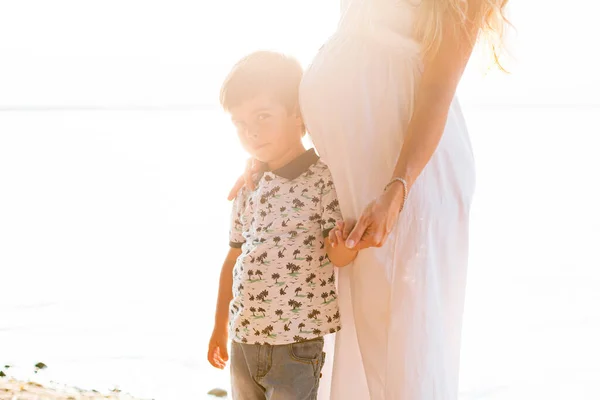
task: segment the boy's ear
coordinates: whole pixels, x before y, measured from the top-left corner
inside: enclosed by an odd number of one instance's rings
[[[301,113],[300,106],[297,104],[294,108],[294,115],[296,122],[296,126],[302,128],[303,132],[305,131],[305,126],[303,118]]]

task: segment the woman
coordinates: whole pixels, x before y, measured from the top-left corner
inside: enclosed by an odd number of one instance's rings
[[[455,91],[477,38],[483,33],[501,38],[505,0],[347,0],[338,30],[322,48],[305,75],[301,89],[301,106],[307,128],[318,151],[332,172],[344,218],[357,221],[346,241],[347,246],[362,249],[352,267],[339,271],[338,281],[343,328],[337,336],[330,394],[321,392],[321,397],[334,399],[421,400],[457,399],[460,339],[467,267],[469,212],[474,186],[474,164],[470,143]]]

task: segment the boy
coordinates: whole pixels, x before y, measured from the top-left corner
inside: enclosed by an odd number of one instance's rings
[[[298,62],[281,54],[270,52],[256,52],[244,58],[236,64],[223,84],[220,100],[223,107],[231,116],[243,147],[256,159],[266,165],[266,171],[257,177],[255,190],[242,189],[234,201],[230,234],[230,250],[222,267],[214,330],[209,344],[208,359],[213,366],[223,369],[228,358],[227,343],[231,336],[231,375],[233,399],[316,399],[321,370],[324,361],[323,335],[337,332],[341,327],[335,287],[335,276],[332,263],[341,268],[353,261],[358,253],[339,244],[343,223],[330,172],[313,150],[306,151],[302,143],[305,129],[298,105],[298,90],[303,71]]]

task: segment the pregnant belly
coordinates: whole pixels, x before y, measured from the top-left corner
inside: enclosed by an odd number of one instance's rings
[[[407,51],[391,51],[384,45],[375,45],[374,38],[357,35],[336,36],[322,49],[305,75],[300,89],[300,102],[308,131],[319,153],[329,165],[334,177],[344,175],[346,179],[357,180],[353,176],[368,176],[368,183],[360,182],[361,187],[368,192],[379,192],[390,177],[402,145],[404,132],[412,113],[415,89],[420,73],[420,65],[414,53]]]

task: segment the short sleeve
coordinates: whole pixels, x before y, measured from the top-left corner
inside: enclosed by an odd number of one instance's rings
[[[245,241],[243,234],[244,230],[244,226],[246,203],[246,199],[245,190],[241,190],[237,197],[235,199],[232,206],[229,235],[229,245],[233,248],[241,248]]]
[[[324,238],[328,236],[330,231],[335,227],[337,222],[343,220],[334,184],[330,174],[328,172],[326,180],[324,179],[325,184],[322,190],[321,199],[321,227]]]

